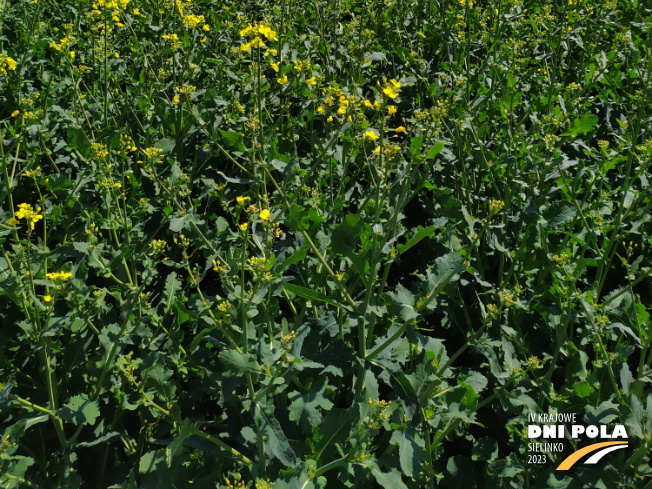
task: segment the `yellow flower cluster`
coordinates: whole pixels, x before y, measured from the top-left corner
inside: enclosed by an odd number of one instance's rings
[[[71,36],[67,36],[62,38],[59,42],[59,43],[54,42],[54,41],[50,43],[49,47],[54,49],[58,51],[62,51],[64,49],[68,48],[70,45],[75,39]]]
[[[66,281],[71,278],[72,274],[73,273],[67,272],[56,272],[52,273],[47,273],[46,276],[49,279],[55,281],[59,280],[64,281]]]
[[[364,105],[375,107],[370,102],[356,95],[346,95],[344,91],[337,87],[326,87],[321,92],[327,97],[322,100],[323,104],[318,106],[316,110],[318,114],[326,114],[327,110],[332,113],[325,119],[329,122],[332,122],[334,113],[340,116],[345,116],[346,120],[351,121],[355,120],[362,123],[367,120],[361,108]],[[338,104],[337,110],[333,108],[336,97]],[[305,82],[311,84],[309,79]],[[330,111],[325,107],[331,107]],[[377,106],[380,107],[380,102]]]
[[[30,226],[30,230],[34,230],[34,224],[43,218],[43,214],[38,214],[41,210],[41,208],[34,209],[30,204],[24,203],[18,205],[19,210],[15,212],[14,217],[9,219],[9,225],[18,225],[20,219],[25,219]]]
[[[164,252],[167,246],[167,243],[163,240],[154,240],[148,244],[149,248],[151,248],[154,253],[159,253]]]
[[[23,176],[30,178],[40,176],[41,174],[41,168],[42,167],[38,166],[35,169],[31,170],[26,170],[23,172]]]
[[[106,145],[99,143],[91,143],[91,148],[93,152],[95,157],[99,160],[106,158],[109,154],[108,150]]]
[[[7,74],[7,70],[11,71],[15,71],[17,66],[17,62],[10,57],[0,53],[0,73],[6,76]]]
[[[309,60],[299,60],[293,62],[294,68],[297,72],[306,71],[310,70],[311,64]]]
[[[170,34],[162,35],[162,39],[168,41],[172,44],[172,48],[173,50],[177,50],[181,45],[178,35],[175,32],[174,34]]]
[[[165,9],[170,9],[175,7],[181,17],[182,22],[186,28],[191,29],[196,28],[199,24],[203,24],[202,29],[209,32],[210,28],[205,22],[205,17],[202,15],[198,15],[191,13],[187,13],[185,9],[189,7],[189,5],[185,4],[180,0],[174,0],[174,3],[166,3],[164,6]],[[191,0],[186,0],[187,4]]]
[[[370,108],[377,110],[380,110],[381,106],[381,104],[379,101],[375,101],[372,103],[368,100],[364,100],[364,103],[365,107]]]
[[[119,14],[121,10],[126,10],[128,4],[131,0],[96,0],[92,5],[92,11],[89,13],[91,18],[101,16],[101,10],[111,11],[111,20],[119,27],[123,27],[124,25],[120,20]],[[102,27],[102,32],[104,35],[104,30]]]
[[[126,151],[131,152],[136,151],[136,148],[137,149],[133,140],[129,135],[125,135],[121,134],[120,137],[120,143],[121,145]]]
[[[116,11],[121,10],[125,10],[130,0],[97,0],[92,4],[92,8],[96,10],[104,8],[104,9]]]
[[[259,48],[266,46],[260,36],[264,36],[269,42],[278,41],[275,31],[271,27],[261,21],[260,23],[250,24],[245,28],[240,31],[240,36],[245,37],[253,35],[252,40],[247,43],[245,43],[240,46],[240,50],[247,53],[252,47]]]
[[[163,150],[159,148],[154,147],[150,147],[143,150],[143,152],[148,159],[152,160],[156,159],[159,163],[162,162],[162,161],[164,157]]]
[[[189,94],[195,91],[196,90],[196,86],[185,84],[184,84],[180,87],[176,87],[175,90],[180,93],[183,94]]]
[[[393,99],[398,97],[398,91],[402,84],[394,79],[388,81],[390,82],[385,81],[382,89],[383,93],[388,97]]]
[[[201,24],[205,24],[205,19],[203,15],[199,15],[192,14],[185,16],[181,19],[183,23],[187,28],[192,29],[196,27],[201,23]]]

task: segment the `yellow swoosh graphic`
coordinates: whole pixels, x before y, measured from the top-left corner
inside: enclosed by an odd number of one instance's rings
[[[601,448],[614,445],[621,445],[629,443],[625,441],[626,442],[613,441],[615,442],[603,442],[590,445],[579,450],[575,452],[569,456],[558,466],[556,470],[567,470],[571,468],[579,459],[588,454]]]

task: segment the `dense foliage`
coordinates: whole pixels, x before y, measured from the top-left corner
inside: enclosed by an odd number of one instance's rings
[[[217,488],[652,487],[651,299],[652,9],[641,0],[438,0],[150,0],[3,0],[0,5],[0,406],[0,486],[4,488]],[[585,423],[625,424],[629,445],[594,466],[582,465],[565,474],[554,469],[568,453],[549,453],[547,464],[528,464],[527,419],[532,413],[578,413]]]

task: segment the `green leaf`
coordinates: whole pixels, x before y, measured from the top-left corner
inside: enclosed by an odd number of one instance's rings
[[[248,353],[241,353],[235,350],[224,350],[219,355],[220,360],[225,367],[236,376],[241,376],[247,374],[257,374],[263,370],[253,355]]]
[[[171,152],[174,148],[176,144],[175,140],[170,138],[164,138],[160,140],[153,146],[160,149],[167,153]]]
[[[486,377],[479,372],[471,371],[468,375],[458,380],[458,384],[466,387],[470,387],[477,395],[484,390],[488,386],[488,381]]]
[[[342,223],[333,228],[331,238],[331,242],[333,251],[347,257],[351,257],[361,240],[361,236],[363,232],[368,226],[364,221],[363,217],[357,214],[348,214]]]
[[[598,121],[598,117],[594,115],[588,114],[583,114],[580,119],[575,119],[571,128],[568,132],[562,134],[562,136],[566,136],[575,137],[581,134],[586,134],[592,130]]]
[[[524,471],[523,467],[513,452],[509,456],[503,459],[498,459],[490,462],[487,469],[490,474],[505,478],[512,478]]]
[[[277,419],[271,415],[267,414],[256,403],[254,411],[254,420],[258,425],[260,430],[265,437],[265,451],[270,456],[274,456],[286,466],[291,467],[295,467],[298,462],[297,456],[291,447],[288,440],[281,427]]]
[[[402,285],[398,284],[396,287],[395,292],[388,292],[387,294],[394,304],[398,306],[398,314],[403,321],[408,321],[417,318],[420,314],[414,310],[415,299],[414,295]],[[392,307],[390,306],[390,311],[392,311]]]
[[[588,381],[583,381],[581,382],[575,382],[573,386],[575,393],[581,398],[587,397],[592,394],[595,390]]]
[[[275,272],[279,273],[284,270],[291,266],[301,262],[305,259],[307,252],[309,249],[309,245],[304,245],[298,249],[284,260],[281,262],[277,262]]]
[[[289,414],[289,419],[298,423],[300,422],[305,425],[314,426],[318,426],[322,421],[322,415],[319,408],[328,411],[333,407],[333,403],[325,397],[327,392],[332,392],[333,388],[329,386],[325,378],[318,383],[311,386],[310,391],[306,394],[301,394],[296,391],[290,394],[289,399],[292,403],[288,408]]]
[[[221,129],[218,129],[225,141],[229,146],[234,147],[239,151],[245,151],[245,147],[243,143],[243,139],[241,134],[233,132],[228,132]]]
[[[99,404],[98,400],[91,400],[88,395],[83,394],[72,397],[64,406],[62,406],[59,410],[58,414],[63,420],[74,423],[76,425],[93,425],[100,414]]]
[[[545,219],[549,221],[551,227],[556,228],[574,219],[577,213],[577,210],[575,206],[567,202],[554,202],[548,210],[544,214]]]
[[[183,216],[177,216],[170,219],[169,227],[171,232],[178,232],[182,231],[185,227],[187,222],[187,216],[185,215]]]
[[[428,238],[433,235],[437,227],[433,226],[424,227],[418,226],[418,232],[403,245],[399,245],[397,248],[400,253],[404,253],[421,241],[426,238]]]
[[[408,489],[406,485],[402,482],[401,477],[401,473],[397,469],[393,469],[389,472],[383,472],[379,467],[375,461],[369,464],[371,471],[379,485],[386,489]]]
[[[457,279],[458,275],[460,256],[455,253],[450,253],[436,259],[435,267],[435,271],[428,270],[427,275],[427,280],[428,292],[417,304],[415,308],[416,312],[421,312],[425,308],[427,308],[443,288],[450,282]]]
[[[410,148],[410,152],[413,158],[415,158],[420,154],[420,150],[422,146],[423,142],[423,136],[417,136],[411,140]]]
[[[446,143],[442,142],[438,142],[429,148],[426,154],[426,159],[434,159],[443,149]]]
[[[644,429],[643,420],[645,416],[645,411],[641,402],[635,394],[631,394],[629,399],[630,399],[628,410],[629,411],[625,421],[628,428],[627,432],[630,436],[633,435],[642,439],[644,436]]]
[[[417,436],[418,434],[413,425],[409,424],[405,430],[395,431],[392,436],[391,443],[398,443],[399,459],[402,472],[410,477],[414,477],[415,471],[418,471],[422,462],[426,460],[426,454],[423,448],[425,442]]]
[[[301,297],[307,300],[314,301],[319,301],[324,302],[333,306],[340,308],[341,306],[322,293],[297,285],[293,284],[285,284],[285,289],[289,292],[293,294]]]
[[[177,278],[177,272],[171,272],[168,276],[166,280],[165,289],[165,314],[169,313],[173,303],[175,302],[177,292],[181,290],[182,286],[181,282]]]
[[[634,380],[628,366],[625,361],[622,365],[620,372],[620,379],[622,388],[625,395],[629,394],[630,387]]]

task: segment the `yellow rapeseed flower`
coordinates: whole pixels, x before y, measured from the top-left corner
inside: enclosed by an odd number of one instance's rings
[[[270,211],[267,209],[265,209],[260,212],[259,217],[262,220],[266,221],[270,219]]]
[[[16,110],[12,112],[11,117],[15,117],[20,114],[20,111],[18,110]]]
[[[277,82],[282,85],[284,85],[288,83],[288,79],[287,75],[283,75],[283,77],[277,79]]]
[[[243,207],[245,206],[250,199],[250,197],[246,196],[238,196],[236,199],[237,204]]]
[[[314,76],[311,78],[306,80],[306,84],[307,83],[312,86],[316,85],[317,83],[317,82]]]
[[[18,205],[19,210],[15,212],[14,217],[9,220],[10,225],[17,225],[19,220],[25,219],[30,226],[30,229],[33,230],[36,222],[43,219],[43,215],[37,213],[41,211],[41,208],[34,209],[30,204],[24,203]]]
[[[364,133],[364,139],[373,140],[379,139],[379,136],[374,132],[369,130]]]
[[[388,87],[387,87],[383,89],[383,93],[385,93],[388,97],[393,99],[398,97],[398,92],[395,91]]]
[[[261,38],[257,36],[256,36],[249,43],[251,47],[258,48],[264,47],[265,45]]]
[[[279,71],[279,68],[280,62],[275,62],[277,63],[271,63],[271,66],[274,71],[277,72]]]
[[[248,226],[248,225],[246,222],[239,225],[240,229],[244,231],[247,230]]]
[[[399,133],[402,132],[403,132],[407,129],[403,126],[400,126],[395,129],[395,132]]]
[[[388,96],[388,97],[393,99],[397,97],[398,97],[398,91],[402,84],[394,79],[391,79],[389,82],[385,83],[385,85],[383,89],[383,93]]]
[[[72,274],[73,273],[67,272],[56,272],[52,273],[47,273],[46,276],[49,279],[55,281],[59,280],[64,281],[66,281],[71,278]]]
[[[52,297],[49,295],[47,295],[43,297],[43,300],[46,302],[50,302],[52,301]]]
[[[392,105],[391,105],[387,107],[388,114],[391,115],[392,115],[397,112],[397,107]]]

